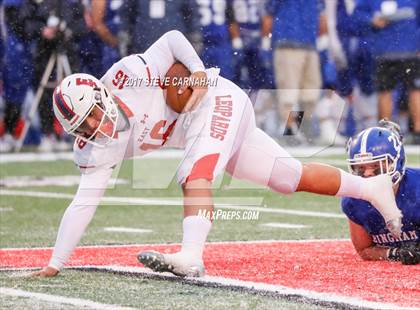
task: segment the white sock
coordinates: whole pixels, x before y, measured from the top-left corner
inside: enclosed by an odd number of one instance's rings
[[[181,252],[187,254],[192,258],[201,260],[207,236],[210,230],[212,225],[211,221],[204,217],[200,216],[189,216],[183,219],[183,236],[182,247]]]
[[[361,199],[363,194],[363,188],[365,179],[359,176],[356,176],[344,171],[345,170],[339,169],[340,170],[341,178],[341,182],[340,187],[338,191],[335,196],[342,197],[349,197],[359,199]]]

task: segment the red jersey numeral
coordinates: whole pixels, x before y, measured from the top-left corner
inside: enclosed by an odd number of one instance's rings
[[[125,85],[126,82],[128,78],[128,74],[127,76],[122,70],[119,70],[116,74],[112,82],[114,86],[118,86],[118,89],[122,89]]]
[[[140,149],[144,151],[151,150],[159,148],[166,143],[167,140],[170,136],[176,123],[176,120],[171,123],[166,130],[162,133],[162,128],[164,131],[164,128],[167,122],[167,120],[161,120],[155,124],[150,132],[150,137],[153,139],[158,140],[160,144],[154,144],[144,143],[140,145]]]

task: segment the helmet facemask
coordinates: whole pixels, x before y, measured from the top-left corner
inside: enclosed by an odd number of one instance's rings
[[[356,154],[353,159],[348,159],[348,168],[350,173],[363,177],[364,177],[366,168],[370,167],[370,168],[374,167],[374,175],[387,174],[391,176],[394,185],[398,184],[402,177],[401,173],[397,169],[397,164],[398,158],[393,157],[389,154],[385,154],[374,156],[370,153],[366,153],[364,154]]]
[[[106,89],[104,88],[94,87],[93,104],[84,117],[81,118],[74,128],[70,131],[68,133],[73,135],[88,143],[92,144],[99,147],[104,147],[110,143],[111,143],[116,133],[119,113],[118,112],[118,106]],[[101,119],[98,125],[95,129],[92,134],[86,134],[83,129],[84,123],[88,117],[100,114]]]

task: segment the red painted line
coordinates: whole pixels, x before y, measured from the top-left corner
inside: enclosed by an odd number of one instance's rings
[[[208,275],[283,286],[291,288],[311,290],[316,292],[329,293],[358,298],[370,301],[392,303],[407,307],[419,306],[420,294],[420,280],[415,275],[420,275],[420,266],[404,266],[398,263],[382,262],[364,262],[358,257],[349,241],[321,242],[287,242],[276,241],[263,243],[229,243],[207,244],[204,257]],[[179,250],[179,245],[136,245],[132,246],[77,248],[68,266],[92,265],[99,266],[115,265],[120,266],[142,266],[137,262],[136,253],[146,249],[152,249],[168,253]],[[41,267],[47,264],[51,253],[51,249],[18,249],[8,250],[3,248],[0,252],[0,267],[7,268]]]

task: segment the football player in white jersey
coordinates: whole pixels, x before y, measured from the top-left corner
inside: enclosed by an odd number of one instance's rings
[[[103,194],[114,167],[124,159],[143,154],[166,145],[185,149],[184,157],[177,172],[177,177],[184,194],[184,213],[182,249],[173,255],[149,251],[140,254],[138,258],[142,263],[156,271],[168,271],[181,276],[200,276],[204,274],[204,266],[202,256],[204,245],[212,224],[208,218],[198,215],[200,210],[206,214],[213,211],[211,185],[214,178],[225,170],[233,176],[267,186],[278,193],[289,193],[304,191],[321,194],[364,199],[372,203],[379,211],[394,234],[399,234],[401,230],[401,214],[395,203],[391,179],[387,174],[365,179],[330,166],[313,163],[304,165],[289,155],[284,149],[256,126],[252,105],[246,94],[232,82],[218,75],[217,69],[206,69],[195,51],[183,34],[178,31],[171,31],[165,34],[144,53],[128,56],[115,63],[100,80],[85,74],[74,74],[67,77],[55,89],[53,97],[54,113],[67,133],[77,136],[74,147],[75,161],[82,174],[77,193],[63,215],[53,253],[48,266],[31,274],[35,276],[55,276],[67,261],[92,218]],[[165,95],[160,83],[175,61],[182,63],[191,72],[192,92],[181,113],[177,113],[166,104]],[[204,78],[218,80],[206,88],[200,81]]]

